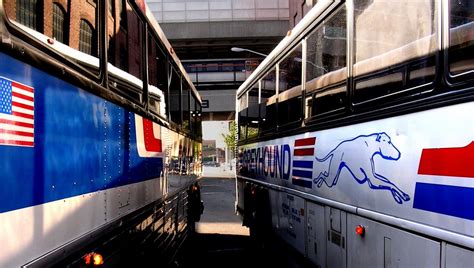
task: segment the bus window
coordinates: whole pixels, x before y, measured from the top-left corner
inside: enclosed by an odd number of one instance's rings
[[[276,128],[277,114],[277,106],[276,83],[276,72],[274,68],[265,75],[260,81],[261,87],[261,115],[262,121],[261,128],[262,132],[268,132]]]
[[[347,30],[346,21],[346,8],[343,6],[331,17],[325,21],[308,35],[307,42],[306,78],[305,89],[307,94],[305,104],[305,117],[308,118],[329,112],[336,111],[344,107],[346,96],[346,80],[347,76],[346,49],[347,44],[346,35]],[[338,87],[336,91],[332,88]]]
[[[154,37],[150,33],[148,41],[149,42],[148,49],[148,72],[149,84],[158,88],[163,93],[164,99],[160,101],[165,106],[162,112],[160,111],[154,111],[160,114],[164,117],[168,117],[168,109],[169,109],[167,101],[168,97],[168,92],[167,69],[167,59],[163,51]]]
[[[198,138],[201,136],[200,131],[201,131],[199,127],[200,126],[201,114],[201,107],[196,97],[197,96],[195,96],[191,94],[190,102],[191,116],[190,123],[191,121],[191,132],[193,137]]]
[[[279,67],[279,93],[281,93],[296,86],[301,86],[302,68],[302,48],[301,44],[294,49],[280,62]]]
[[[183,79],[182,82],[182,91],[181,100],[182,104],[181,105],[182,113],[182,117],[183,121],[182,122],[183,129],[189,133],[190,129],[190,87],[188,83],[187,84],[187,80]]]
[[[128,31],[126,37],[127,37],[126,42],[128,43],[124,46],[128,48],[128,72],[136,77],[140,79],[142,76],[142,44],[141,40],[143,40],[142,36],[142,22],[138,16],[127,2],[127,15],[128,25],[127,27]]]
[[[334,87],[319,91],[315,92],[311,101],[311,106],[310,110],[312,116],[320,115],[324,115],[330,112],[338,111],[343,109],[345,104],[346,94],[346,86],[340,87]]]
[[[196,115],[197,117],[196,108],[196,99],[194,95],[192,94],[190,94],[190,99],[189,97],[190,104],[189,106],[190,110],[189,115],[190,113],[190,127],[189,129],[192,136],[193,138],[195,134],[195,133]]]
[[[182,121],[181,116],[181,78],[174,68],[170,66],[169,68],[170,70],[169,75],[170,73],[169,81],[170,79],[170,84],[169,88],[170,94],[170,102],[169,100],[170,106],[170,116],[171,121],[177,124],[181,124]]]
[[[278,126],[285,125],[291,123],[299,122],[302,118],[302,102],[301,87],[299,86],[294,89],[296,90],[286,91],[291,94],[283,94],[285,95],[280,94],[278,102]]]
[[[240,140],[244,140],[246,139],[247,127],[247,123],[248,99],[248,94],[246,93],[239,98],[238,103],[239,101],[239,105],[238,124],[239,122],[238,135]]]
[[[200,103],[196,100],[195,110],[196,118],[196,124],[195,133],[197,138],[200,139],[202,136],[202,107]]]
[[[161,99],[159,95],[158,92],[154,92],[159,90],[155,87],[150,85],[149,90],[148,107],[150,111],[156,113],[154,114],[159,114],[161,109],[161,103],[160,105]]]
[[[287,55],[279,64],[279,82],[278,115],[278,125],[284,125],[293,122],[297,122],[302,119],[302,99],[301,95],[302,91],[301,85],[302,69],[302,45],[300,44]]]
[[[109,20],[109,26],[114,24],[114,27],[108,27],[108,50],[109,74],[110,86],[121,93],[136,100],[137,102],[141,102],[141,97],[143,85],[141,80],[143,75],[142,64],[142,40],[144,40],[143,33],[143,23],[140,18],[132,7],[127,1],[123,1],[120,5],[121,12],[120,16],[120,20]],[[121,84],[119,80],[125,80],[129,83]]]
[[[436,40],[437,25],[436,20],[436,1],[428,0],[413,1],[409,0],[394,1],[390,0],[382,0],[380,1],[356,1],[354,18],[355,22],[354,33],[354,68],[355,86],[354,101],[358,103],[393,95],[401,91],[409,93],[405,89],[429,83],[434,80],[435,70],[434,66],[435,62]]]
[[[450,0],[450,36],[449,59],[449,67],[451,75],[457,75],[474,70],[474,34],[473,36],[474,28],[474,2],[467,0]]]
[[[9,1],[3,1],[3,6],[9,20],[33,37],[38,40],[77,63],[81,65],[97,76],[99,72],[97,26],[97,5],[93,2],[86,2],[82,4],[80,9],[71,9],[71,6],[67,4],[67,1],[55,1],[25,0]],[[70,30],[73,31],[70,35]]]
[[[248,103],[247,126],[247,138],[253,138],[258,136],[260,116],[259,110],[259,97],[258,99],[259,92],[258,83],[256,83],[248,93]]]

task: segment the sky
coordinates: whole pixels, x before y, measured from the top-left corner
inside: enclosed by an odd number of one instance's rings
[[[222,134],[228,134],[229,132],[229,121],[204,121],[202,125],[203,131],[203,140],[216,140],[216,147],[219,148],[224,148],[225,146],[224,137],[223,139]]]

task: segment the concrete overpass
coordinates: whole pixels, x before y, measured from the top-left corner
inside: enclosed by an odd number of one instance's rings
[[[217,60],[228,61],[235,58],[257,60],[263,57],[247,52],[231,52],[231,47],[240,47],[268,54],[285,35],[289,29],[289,0],[147,0],[147,4],[157,19],[180,59],[184,61],[190,60],[194,63],[201,61],[205,64]],[[219,82],[220,78],[225,77],[224,72],[214,71],[199,74],[202,69],[190,72],[191,76],[199,75],[201,79],[194,82],[203,99],[208,103],[208,107],[203,109],[203,120],[234,120],[235,92],[243,80],[237,70],[233,70],[236,78],[233,83],[228,83],[227,78]],[[214,83],[206,83],[206,79],[210,80]]]

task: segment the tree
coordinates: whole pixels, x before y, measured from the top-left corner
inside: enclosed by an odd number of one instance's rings
[[[231,121],[229,124],[229,134],[221,134],[223,137],[227,147],[230,151],[232,156],[234,156],[231,158],[235,158],[236,146],[236,142],[237,128],[236,123],[235,121]],[[232,169],[232,164],[231,167]]]

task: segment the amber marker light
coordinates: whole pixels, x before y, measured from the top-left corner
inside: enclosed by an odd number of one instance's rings
[[[103,256],[101,254],[93,252],[92,252],[83,256],[83,258],[85,265],[90,266],[90,265],[99,266],[104,264]]]
[[[93,256],[93,264],[96,266],[103,265],[104,261],[102,255],[97,253],[94,253]]]
[[[359,226],[356,226],[355,230],[356,234],[362,237],[365,235],[365,227],[361,225],[357,225]]]

